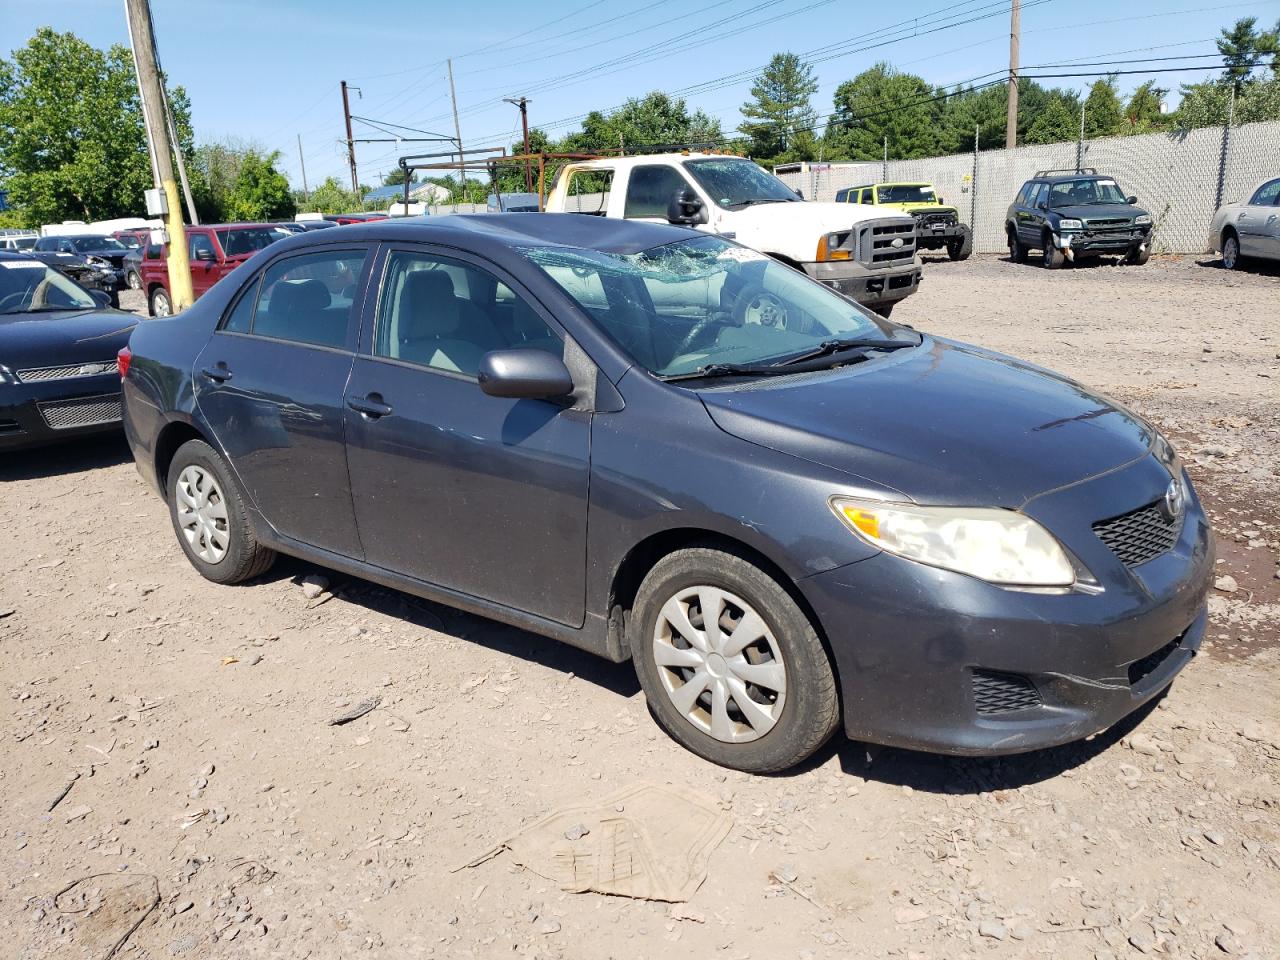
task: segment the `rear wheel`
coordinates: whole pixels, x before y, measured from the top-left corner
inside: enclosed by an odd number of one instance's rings
[[[774,579],[744,557],[714,548],[687,548],[670,554],[655,565],[640,587],[629,624],[629,640],[638,676],[655,719],[675,740],[699,756],[726,767],[757,773],[784,770],[804,760],[828,739],[838,724],[839,710],[834,674],[825,650],[812,624],[788,592]]]
[[[172,305],[168,292],[162,288],[158,287],[151,294],[149,300],[150,312],[153,317],[167,317],[173,314]]]
[[[274,563],[275,552],[258,544],[253,534],[238,486],[226,462],[210,445],[200,440],[191,440],[179,448],[170,464],[167,480],[167,492],[173,526],[180,545],[191,563],[206,579],[225,584],[237,583],[264,573]]]
[[[1043,253],[1042,262],[1045,269],[1057,269],[1061,267],[1065,261],[1065,257],[1062,251],[1055,246],[1051,235],[1046,234],[1043,241]]]
[[[1224,237],[1222,244],[1222,256],[1223,266],[1229,270],[1237,270],[1241,264],[1239,241],[1234,231],[1229,231]]]
[[[1013,262],[1022,263],[1026,261],[1027,257],[1027,248],[1022,243],[1017,234],[1016,229],[1010,228],[1007,234],[1008,249],[1010,258]]]

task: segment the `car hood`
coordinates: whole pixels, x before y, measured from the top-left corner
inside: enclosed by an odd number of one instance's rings
[[[113,359],[119,349],[126,345],[137,320],[135,315],[123,311],[107,310],[52,312],[29,315],[0,315],[0,363],[12,370]]]
[[[1116,219],[1125,218],[1130,220],[1148,212],[1140,208],[1125,204],[1076,204],[1078,205],[1054,206],[1051,211],[1064,217],[1080,219]]]
[[[920,347],[834,370],[776,380],[759,380],[734,388],[706,389],[699,394],[715,423],[731,435],[893,488],[919,503],[1018,507],[1034,496],[1112,470],[1148,454],[1154,431],[1135,415],[1073,381],[1014,359],[957,343],[926,337]]]
[[[758,204],[735,211],[729,223],[738,229],[757,229],[761,231],[785,230],[789,232],[802,232],[813,235],[815,244],[819,236],[832,232],[847,230],[855,223],[872,219],[900,218],[905,221],[913,222],[907,214],[895,210],[889,211],[871,206],[845,203],[800,201]]]

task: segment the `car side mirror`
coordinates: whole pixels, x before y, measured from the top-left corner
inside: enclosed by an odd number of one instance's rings
[[[1037,203],[1036,207],[1041,210],[1047,210],[1048,206],[1046,202],[1042,200]]]
[[[212,250],[202,248],[196,251],[196,255],[195,259],[198,261],[215,261],[215,256]]]
[[[108,307],[111,303],[111,297],[107,292],[100,289],[92,289],[87,291],[92,299],[96,302],[99,307]]]
[[[942,204],[946,202],[942,196],[937,196],[936,199],[937,203],[941,205]]]
[[[803,190],[800,188],[795,188],[794,192],[802,201],[804,198]]]
[[[1126,202],[1131,205],[1137,204],[1138,200],[1137,195],[1131,195],[1126,198]]]
[[[686,187],[680,189],[673,195],[668,207],[667,218],[669,223],[679,225],[695,225],[708,222],[703,202],[690,188]]]
[[[573,392],[574,386],[571,375],[561,358],[543,350],[520,349],[492,351],[484,355],[479,363],[478,380],[481,390],[489,396],[517,399],[552,399],[564,397]]]

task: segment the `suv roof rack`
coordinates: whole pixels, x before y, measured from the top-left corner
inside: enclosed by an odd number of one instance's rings
[[[1037,179],[1056,174],[1075,174],[1090,175],[1097,176],[1097,168],[1087,167],[1080,168],[1068,168],[1041,170],[1037,171],[1033,177]]]

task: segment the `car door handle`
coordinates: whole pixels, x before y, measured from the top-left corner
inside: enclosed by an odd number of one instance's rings
[[[201,369],[201,374],[208,379],[219,383],[228,381],[233,377],[232,373],[225,365],[221,363],[212,367],[206,367]]]
[[[384,402],[380,394],[372,393],[364,397],[347,397],[347,404],[350,408],[369,418],[374,419],[389,415],[393,412],[393,408]]]

